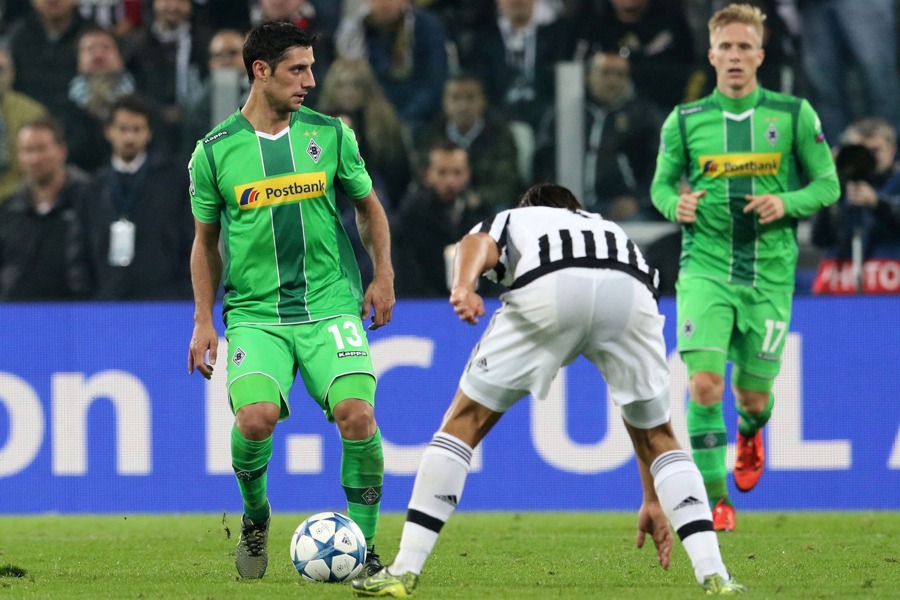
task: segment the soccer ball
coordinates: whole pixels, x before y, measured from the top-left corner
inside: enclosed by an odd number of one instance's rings
[[[317,582],[337,583],[351,580],[359,574],[363,567],[366,556],[366,543],[364,535],[358,525],[347,516],[332,512],[320,512],[304,520],[295,531],[291,540],[290,549],[291,558],[299,574],[306,580]]]

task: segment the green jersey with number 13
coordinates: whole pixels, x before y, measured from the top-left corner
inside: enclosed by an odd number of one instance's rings
[[[308,322],[343,314],[360,316],[363,294],[358,267],[336,203],[334,182],[338,182],[351,199],[363,198],[373,189],[352,130],[338,120],[302,107],[292,116],[288,128],[274,136],[255,131],[239,110],[198,142],[190,163],[192,208],[194,216],[204,224],[220,221],[224,248],[225,323],[290,324]]]

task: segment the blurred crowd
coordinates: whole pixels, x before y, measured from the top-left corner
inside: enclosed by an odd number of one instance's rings
[[[706,57],[708,16],[728,2],[711,0],[67,0],[0,0],[0,301],[85,300],[178,300],[192,297],[188,264],[193,233],[186,166],[197,139],[241,105],[249,90],[241,50],[244,33],[262,21],[284,19],[321,34],[315,50],[317,87],[307,99],[309,107],[351,124],[392,227],[397,294],[408,298],[446,295],[445,248],[482,219],[512,206],[531,183],[558,180],[562,168],[560,147],[576,137],[584,150],[577,189],[584,206],[622,223],[662,221],[648,198],[662,121],[675,105],[709,94],[715,81]],[[862,162],[872,155],[870,169],[841,172],[847,183],[841,203],[815,219],[813,238],[834,262],[830,272],[820,272],[820,291],[835,291],[855,240],[862,240],[866,260],[900,260],[900,182],[896,160],[897,126],[900,119],[895,0],[749,0],[767,13],[762,86],[808,98],[821,117],[826,137],[837,155],[843,147],[863,148]],[[583,89],[582,131],[567,131],[557,109],[559,63],[582,65],[576,84]],[[358,247],[363,277],[372,274],[366,254]],[[348,230],[353,233],[352,208],[344,201]],[[678,253],[676,244],[659,255]]]

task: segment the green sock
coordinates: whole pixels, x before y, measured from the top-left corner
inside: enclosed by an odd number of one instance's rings
[[[774,395],[770,393],[770,397],[766,407],[762,412],[756,415],[749,413],[738,404],[736,404],[739,416],[738,427],[741,434],[745,437],[751,437],[764,427],[770,418],[774,405]]]
[[[364,440],[347,440],[342,438],[343,451],[341,469],[341,480],[348,502],[348,516],[359,525],[366,539],[367,546],[372,548],[377,529],[384,475],[384,461],[381,432],[379,428],[374,435]]]
[[[694,461],[701,473],[712,506],[719,500],[728,495],[725,464],[727,444],[727,435],[724,421],[722,403],[718,402],[710,406],[702,405],[691,399],[688,404],[687,425]]]
[[[266,472],[269,461],[272,455],[272,437],[259,441],[249,440],[242,436],[236,425],[232,427],[231,444],[232,462],[243,501],[243,510],[245,515],[255,522],[265,521],[269,517],[270,509],[266,496],[267,486],[267,477]]]

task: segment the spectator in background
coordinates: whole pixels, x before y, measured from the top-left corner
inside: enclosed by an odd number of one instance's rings
[[[86,174],[66,166],[67,153],[63,129],[55,120],[46,117],[27,124],[18,132],[17,147],[18,157],[26,184],[0,206],[0,301],[55,301],[89,299],[96,289],[96,273],[87,218],[94,191]]]
[[[119,97],[136,92],[135,78],[124,67],[124,63],[116,40],[112,33],[98,26],[89,26],[82,30],[78,40],[77,68],[78,73],[69,83],[68,97],[78,107],[85,110],[92,116],[103,121],[108,118],[110,107]]]
[[[472,186],[485,204],[495,212],[511,207],[520,193],[524,190],[517,167],[518,152],[516,143],[507,121],[499,113],[488,109],[487,101],[481,81],[473,75],[462,74],[453,76],[445,83],[443,99],[443,112],[421,131],[417,147],[423,156],[439,141],[452,141],[468,151],[471,168]]]
[[[395,283],[398,296],[426,297],[445,296],[448,291],[444,252],[446,246],[454,244],[477,223],[492,216],[494,212],[483,203],[470,186],[471,174],[468,152],[453,142],[445,141],[437,144],[428,151],[427,162],[420,175],[420,185],[411,189],[403,199],[391,224],[394,241],[394,251],[396,275]]]
[[[336,116],[342,115],[351,122],[356,133],[361,155],[366,161],[368,171],[383,181],[387,197],[378,196],[390,214],[390,207],[395,206],[410,184],[411,178],[408,144],[404,136],[403,125],[393,104],[388,100],[369,63],[363,59],[337,58],[324,78],[318,110],[326,114]]]
[[[478,31],[484,23],[496,19],[496,8],[491,0],[419,0],[419,4],[427,7],[434,14],[438,16],[447,27],[448,35],[452,43],[452,48],[456,53],[456,60],[461,56],[469,56],[479,41],[477,35]],[[450,56],[452,65],[455,57]]]
[[[572,28],[568,21],[558,18],[554,12],[534,0],[496,0],[498,12],[496,19],[484,25],[477,35],[472,54],[459,57],[461,64],[476,74],[484,83],[490,105],[499,109],[510,119],[525,122],[536,131],[546,112],[553,107],[555,92],[555,65],[558,61],[572,59]]]
[[[624,56],[630,59],[632,76],[638,93],[652,101],[664,111],[671,110],[676,104],[698,98],[707,78],[698,68],[695,56],[693,36],[681,3],[668,0],[602,0],[599,10],[582,20],[584,26],[579,35],[579,43],[591,54],[599,50]]]
[[[64,125],[69,143],[69,161],[92,174],[109,160],[109,146],[103,134],[104,126],[109,116],[110,107],[119,97],[135,92],[136,86],[133,76],[126,70],[116,39],[112,33],[98,26],[88,25],[82,30],[78,40],[77,75],[70,81],[68,95],[69,101],[64,113],[65,118]]]
[[[435,116],[439,109],[443,86],[448,74],[447,38],[442,21],[432,14],[411,4],[410,0],[368,0],[359,11],[342,19],[335,34],[337,55],[344,58],[363,58],[369,62],[387,97],[395,107],[401,119],[414,132],[422,125]]]
[[[97,240],[99,275],[99,298],[106,300],[175,300],[192,298],[189,265],[194,226],[188,197],[189,184],[186,170],[148,148],[152,135],[150,106],[142,97],[129,95],[118,99],[111,108],[105,130],[112,152],[110,163],[98,172],[93,183],[94,201],[91,212],[92,232]]]
[[[660,111],[654,104],[637,95],[630,74],[630,60],[617,53],[598,51],[587,60],[585,75],[585,142],[583,203],[588,210],[599,213],[611,220],[662,219],[650,201],[649,189],[653,175],[659,139],[658,133],[663,121]],[[536,179],[551,181],[556,179],[556,122],[550,115],[538,136],[536,156]]]
[[[77,11],[77,0],[30,0],[34,11],[20,18],[11,28],[8,39],[8,44],[16,70],[15,89],[31,97],[45,105],[51,113],[57,114],[66,107],[69,82],[77,73],[77,42],[81,30],[89,24]]]
[[[898,127],[898,107],[899,103],[897,52],[895,24],[896,9],[894,0],[869,0],[865,2],[846,0],[798,0],[800,10],[803,66],[810,88],[810,100],[821,116],[823,128],[827,138],[834,139],[845,129],[854,116],[870,115],[884,118],[894,127]],[[856,89],[852,89],[849,76],[852,72],[858,74]]]
[[[208,65],[209,77],[204,81],[201,96],[187,109],[182,123],[183,131],[181,138],[181,155],[189,157],[199,139],[203,138],[222,118],[216,119],[212,116],[213,79],[216,72],[231,70],[235,75],[239,105],[243,105],[249,94],[250,85],[247,77],[242,54],[244,35],[235,29],[225,29],[216,32],[210,40]],[[237,110],[240,106],[234,106],[232,110]]]
[[[113,33],[115,37],[120,39],[141,26],[143,15],[142,0],[79,0],[79,13],[86,19],[92,21],[104,29]]]
[[[19,188],[22,177],[22,171],[17,156],[17,136],[22,127],[30,122],[47,116],[47,110],[43,105],[26,95],[11,89],[15,76],[15,71],[11,56],[7,50],[0,48],[0,203]]]
[[[857,293],[858,287],[852,263],[852,247],[854,235],[858,235],[861,248],[863,293],[900,293],[900,172],[897,165],[897,134],[895,128],[883,118],[866,117],[853,122],[844,133],[841,140],[843,150],[838,152],[838,171],[842,176],[843,192],[838,202],[818,212],[814,219],[812,240],[816,245],[827,249],[813,285],[813,293],[832,294]],[[866,166],[849,164],[843,151],[853,152],[853,147],[867,149],[870,153]]]
[[[123,45],[127,68],[135,75],[138,91],[156,104],[163,121],[155,133],[157,137],[157,147],[173,155],[180,147],[180,138],[184,111],[190,107],[203,93],[202,81],[206,73],[208,58],[207,54],[211,32],[201,20],[192,20],[192,0],[152,0],[152,22],[129,36]]]

